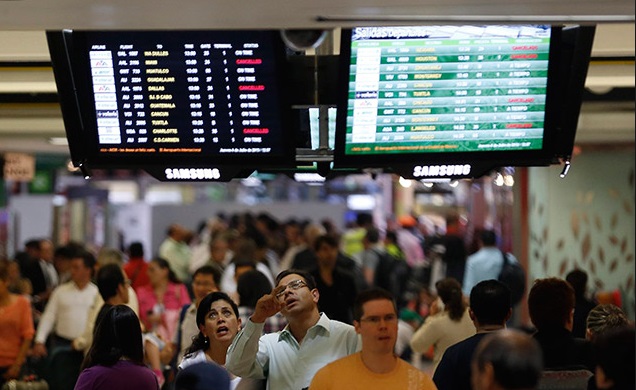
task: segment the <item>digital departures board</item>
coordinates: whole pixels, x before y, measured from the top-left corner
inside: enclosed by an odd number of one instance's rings
[[[98,154],[126,154],[203,155],[211,156],[230,155],[266,155],[283,153],[281,113],[278,101],[280,97],[276,74],[275,52],[269,33],[245,32],[238,34],[227,32],[137,32],[132,33],[110,32],[93,33],[87,32],[86,37],[96,118]]]
[[[423,26],[419,27],[378,27],[354,28],[352,32],[345,151],[345,155],[476,152],[540,150],[543,146],[550,37],[550,26]]]

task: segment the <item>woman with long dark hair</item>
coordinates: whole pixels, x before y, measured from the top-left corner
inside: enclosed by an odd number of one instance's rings
[[[191,365],[204,361],[213,362],[221,366],[225,367],[226,352],[240,328],[241,322],[237,305],[225,292],[212,292],[203,298],[197,309],[196,322],[200,331],[194,339],[190,347],[186,351],[186,353],[178,368],[183,369]],[[242,378],[231,376],[231,389],[236,389]],[[249,386],[246,380],[241,386]]]
[[[158,390],[159,386],[155,374],[143,364],[144,355],[142,343],[142,335],[139,319],[132,309],[124,305],[115,305],[108,310],[97,326],[91,346],[82,364],[82,369],[74,390],[108,390],[112,389],[125,390]]]
[[[476,330],[469,315],[468,306],[463,296],[461,285],[455,278],[446,278],[437,282],[435,286],[442,305],[435,301],[431,306],[430,313],[423,325],[416,331],[411,340],[410,344],[413,351],[423,353],[433,346],[433,371],[435,370],[445,351],[450,346],[475,334]]]

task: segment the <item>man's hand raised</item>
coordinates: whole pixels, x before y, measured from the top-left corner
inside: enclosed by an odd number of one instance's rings
[[[266,294],[257,301],[254,313],[250,318],[252,322],[257,323],[263,323],[268,318],[274,315],[279,312],[282,307],[282,305],[276,296],[277,292],[280,291],[275,288],[270,294]]]

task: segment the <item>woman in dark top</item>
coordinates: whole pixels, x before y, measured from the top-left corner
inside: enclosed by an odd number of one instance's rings
[[[154,373],[143,364],[143,351],[141,329],[139,319],[132,309],[123,305],[116,305],[109,309],[97,326],[92,344],[82,365],[82,369],[74,390],[108,390],[112,389],[125,390],[158,390],[159,386]]]

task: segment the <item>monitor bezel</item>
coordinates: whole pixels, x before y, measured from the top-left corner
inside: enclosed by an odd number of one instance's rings
[[[386,172],[393,172],[402,174],[407,177],[414,166],[443,164],[454,165],[470,164],[480,168],[467,175],[467,177],[479,176],[492,169],[503,166],[543,166],[550,165],[559,127],[559,109],[558,92],[563,86],[558,79],[562,26],[552,25],[551,29],[550,52],[549,56],[543,143],[541,149],[517,151],[451,152],[379,154],[357,155],[345,154],[346,146],[346,133],[351,52],[351,43],[352,29],[343,29],[341,33],[339,75],[338,108],[336,124],[336,135],[334,157],[334,167],[341,168],[352,168],[381,169]]]
[[[97,136],[97,125],[86,41],[86,33],[124,34],[139,33],[131,30],[113,31],[57,30],[46,32],[57,87],[72,161],[76,167],[101,168],[156,169],[169,166],[203,167],[216,166],[249,168],[268,167],[295,167],[296,148],[294,142],[294,131],[292,123],[293,112],[289,97],[287,50],[278,30],[248,30],[264,34],[264,39],[270,39],[272,46],[275,71],[273,75],[277,90],[280,129],[279,152],[268,154],[249,154],[245,153],[223,154],[202,154],[182,153],[166,154],[108,153],[100,152]],[[220,31],[241,35],[245,30],[178,30],[184,33],[214,33]],[[141,33],[170,34],[174,32],[162,30],[145,30]]]

